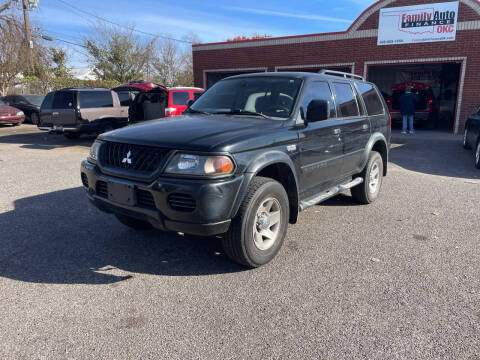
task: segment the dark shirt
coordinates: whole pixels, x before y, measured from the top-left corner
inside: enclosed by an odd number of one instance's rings
[[[407,116],[414,115],[415,113],[415,106],[418,101],[419,100],[417,95],[412,93],[405,93],[400,96],[399,100],[400,106],[400,110],[401,114]]]

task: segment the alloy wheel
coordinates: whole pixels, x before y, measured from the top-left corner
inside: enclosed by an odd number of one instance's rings
[[[255,246],[260,250],[264,251],[271,248],[279,237],[281,224],[281,208],[280,203],[277,199],[270,197],[264,200],[263,200],[256,213],[255,220],[253,227],[253,235]]]

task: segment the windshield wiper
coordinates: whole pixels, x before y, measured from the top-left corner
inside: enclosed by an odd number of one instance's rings
[[[207,115],[211,115],[211,113],[206,112],[197,110],[190,108],[189,108],[184,112],[189,113],[193,113]]]
[[[266,119],[271,119],[271,118],[263,114],[258,112],[250,111],[239,109],[234,109],[230,111],[227,111],[218,112],[214,113],[216,114],[237,115],[258,116],[262,117]]]

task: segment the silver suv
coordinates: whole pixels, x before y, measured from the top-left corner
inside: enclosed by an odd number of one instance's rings
[[[99,134],[108,131],[124,126],[128,124],[128,109],[133,97],[131,93],[127,91],[116,92],[109,89],[101,88],[66,88],[47,94],[41,105],[40,112],[40,119],[39,128],[48,130],[58,133],[62,133],[68,138],[77,138],[83,133],[95,133]]]

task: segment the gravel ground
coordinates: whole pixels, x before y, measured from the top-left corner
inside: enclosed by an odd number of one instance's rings
[[[86,156],[92,139],[69,140],[37,131],[30,125],[0,129],[0,359],[248,359],[252,358],[393,359],[480,359],[480,259],[479,234],[480,172],[473,168],[473,156],[461,148],[461,139],[446,133],[418,133],[414,137],[395,134],[389,174],[385,179],[381,198],[372,206],[355,205],[346,193],[302,213],[298,224],[290,226],[284,248],[273,262],[257,270],[246,270],[228,261],[223,254],[218,240],[149,232],[137,233],[118,223],[114,217],[99,212],[88,203],[80,184],[79,164]]]

